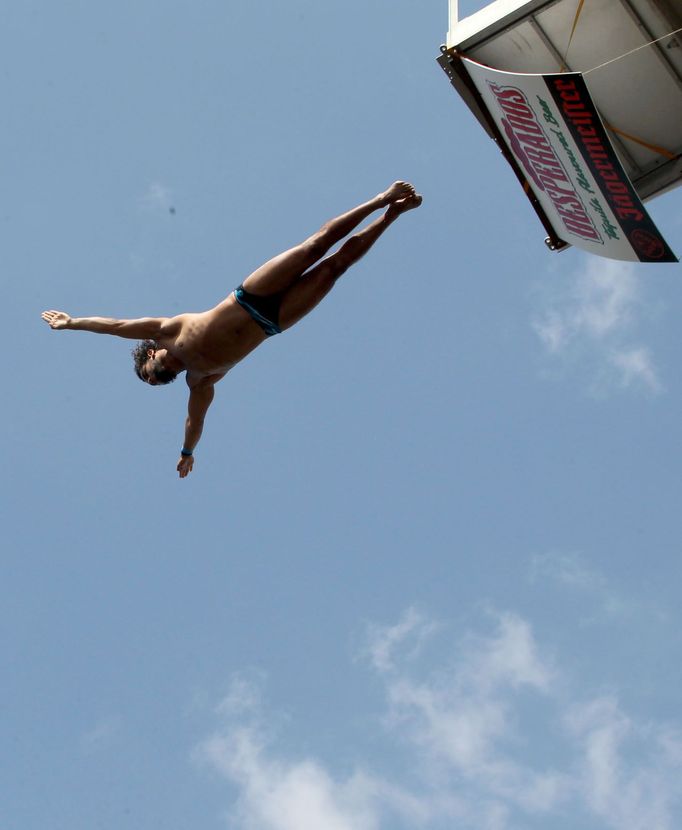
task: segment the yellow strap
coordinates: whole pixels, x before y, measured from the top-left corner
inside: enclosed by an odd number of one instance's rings
[[[675,160],[678,156],[666,149],[654,144],[649,143],[641,139],[631,135],[613,126],[605,121],[604,123],[608,130],[659,154],[670,160]]]
[[[580,0],[577,9],[568,43],[565,51],[565,55],[567,56],[578,22],[580,16],[584,5],[585,0]]]
[[[575,14],[573,23],[569,39],[564,54],[564,59],[567,58],[571,43],[576,30],[577,25],[584,5],[585,0],[580,0]],[[567,68],[565,63],[561,66],[560,71],[562,72],[566,71]]]

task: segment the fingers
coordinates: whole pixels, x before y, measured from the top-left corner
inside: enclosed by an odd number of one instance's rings
[[[43,320],[49,324],[51,328],[55,328],[58,323],[67,316],[63,312],[59,312],[55,310],[51,310],[42,312],[41,317]]]
[[[183,456],[179,461],[176,468],[179,474],[179,477],[182,478],[186,477],[192,470],[194,461],[193,457],[187,457]]]

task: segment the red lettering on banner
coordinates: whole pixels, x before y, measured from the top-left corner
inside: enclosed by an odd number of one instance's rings
[[[637,221],[641,221],[644,217],[643,213],[633,206],[628,208],[618,208],[616,211],[619,217],[624,219],[631,218],[635,219]]]
[[[546,164],[551,166],[551,165],[556,163],[556,158],[552,152],[548,152],[542,148],[540,149],[531,148],[527,150],[528,158],[538,167]]]
[[[544,150],[547,146],[547,139],[544,133],[532,134],[523,131],[516,133],[519,139],[523,145],[538,150]]]
[[[580,94],[573,82],[567,79],[556,79],[554,83],[562,100],[562,108],[566,117],[576,128],[585,149],[603,183],[603,189],[619,219],[631,219],[639,222],[645,218],[643,213],[636,205],[632,197],[631,190],[620,171],[612,162],[612,156],[607,150],[601,137],[594,125],[595,118],[591,110],[587,109],[580,99]]]
[[[535,164],[535,168],[542,180],[547,179],[551,182],[560,181],[567,181],[564,171],[559,167],[547,165],[541,165]]]
[[[566,102],[575,101],[580,101],[580,96],[578,92],[574,88],[572,92],[570,93],[566,91],[562,92],[561,95],[562,100]]]
[[[609,158],[608,154],[604,151],[602,143],[597,139],[589,139],[583,143],[591,159],[607,159]]]
[[[505,112],[510,115],[514,115],[523,118],[530,118],[531,116],[528,106],[517,102],[512,102],[504,101],[501,105]]]
[[[574,215],[576,210],[582,210],[582,205],[578,198],[573,194],[557,188],[556,191],[559,195],[556,196],[554,200],[558,210],[563,216],[570,212],[570,215]],[[569,211],[571,207],[575,209]]]
[[[628,194],[628,189],[626,185],[621,181],[608,181],[606,185],[609,192],[613,194]]]
[[[542,135],[542,130],[536,122],[533,122],[526,118],[521,118],[513,116],[509,116],[508,119],[509,123],[519,131],[535,135]]]
[[[591,238],[597,241],[599,236],[594,236],[595,232],[593,227],[577,220],[564,217],[562,217],[565,225],[568,229],[577,235],[585,238]]]
[[[513,100],[527,104],[525,96],[518,88],[512,87],[507,87],[503,88],[495,84],[495,96],[501,101]]]
[[[530,178],[538,189],[546,194],[553,204],[565,227],[572,233],[592,241],[601,241],[601,237],[574,188],[535,113],[522,91],[515,87],[502,87],[497,84],[489,83],[490,90],[495,96],[503,116],[501,123],[511,148]]]

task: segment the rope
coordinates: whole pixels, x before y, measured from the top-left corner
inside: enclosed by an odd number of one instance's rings
[[[611,131],[670,160],[678,159],[677,155],[662,147],[645,141],[637,137],[627,133],[605,122],[605,126]],[[641,50],[682,32],[682,27],[678,29],[662,36],[652,41],[639,46],[621,55],[582,73],[586,75],[622,59]]]
[[[622,59],[634,53],[657,43],[667,38],[682,32],[682,27],[681,27],[650,42],[646,43],[604,63],[583,72],[582,74],[585,75],[602,68],[612,63]]]

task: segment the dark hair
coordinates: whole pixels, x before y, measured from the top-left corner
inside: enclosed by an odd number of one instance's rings
[[[134,370],[139,379],[145,382],[146,381],[141,372],[142,367],[144,366],[148,359],[148,350],[157,350],[158,344],[153,340],[148,339],[138,343],[136,347],[132,351],[134,366]]]
[[[157,382],[157,385],[164,385],[173,382],[177,377],[177,373],[170,370],[164,369],[160,370],[156,368],[153,372],[153,376]]]
[[[146,384],[147,380],[142,374],[142,367],[149,361],[148,350],[158,350],[158,345],[156,341],[148,339],[140,342],[132,351],[135,372],[140,379]],[[173,382],[177,378],[177,373],[167,369],[156,369],[152,372],[157,384],[162,385]]]

